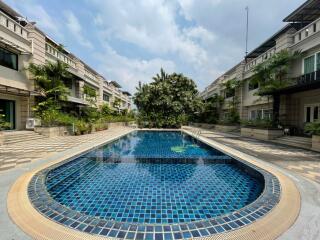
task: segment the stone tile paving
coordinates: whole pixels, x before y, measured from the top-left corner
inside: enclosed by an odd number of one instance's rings
[[[117,127],[105,131],[97,132],[92,134],[77,136],[68,136],[49,138],[33,140],[7,145],[0,145],[0,172],[6,170],[11,169],[21,164],[26,163],[37,160],[42,159],[56,153],[61,152],[74,147],[81,145],[81,144],[93,142],[97,140],[101,140],[104,138],[109,138],[111,134],[113,134],[126,129],[122,127]]]
[[[296,147],[280,145],[264,141],[261,141],[249,138],[245,138],[238,135],[229,134],[216,132],[208,130],[202,130],[201,133],[202,136],[218,141],[218,142],[234,148],[241,151],[277,165],[289,170],[296,172],[310,179],[320,183],[320,153],[315,152],[302,149]]]

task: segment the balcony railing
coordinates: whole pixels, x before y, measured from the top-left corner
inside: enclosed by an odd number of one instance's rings
[[[28,33],[28,31],[21,25],[2,12],[0,10],[0,25],[3,26],[12,32],[13,32],[26,40],[29,40],[27,39]]]
[[[46,53],[50,54],[50,55],[59,60],[65,63],[71,67],[75,69],[76,69],[76,65],[75,61],[73,61],[70,57],[58,50],[58,49],[47,43],[46,44]]]
[[[248,62],[245,66],[245,70],[246,72],[251,70],[257,65],[264,62],[276,53],[276,47],[273,47],[257,57]]]
[[[320,31],[320,18],[318,18],[318,19],[311,23],[295,33],[293,36],[294,42],[294,44],[296,44],[310,37],[316,33]]]
[[[316,82],[320,82],[320,70],[306,74],[303,75],[297,78],[297,85],[306,85],[311,84]]]

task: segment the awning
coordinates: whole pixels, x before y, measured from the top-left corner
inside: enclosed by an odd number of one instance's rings
[[[273,92],[273,94],[277,94],[281,95],[286,94],[290,94],[307,91],[309,90],[320,89],[320,81],[314,81],[314,82],[306,84],[300,85],[295,85],[284,88],[277,91]]]
[[[285,22],[307,22],[309,23],[314,21],[320,17],[320,1],[318,0],[308,0],[299,7],[283,20]]]
[[[293,24],[288,24],[281,29],[273,35],[258,47],[252,51],[247,55],[247,58],[255,58],[266,52],[268,50],[275,46],[276,46],[276,39],[281,35],[287,31],[291,28],[293,28],[297,30],[300,30],[303,26],[300,25],[302,24],[295,24],[291,23]]]
[[[0,93],[8,94],[11,95],[26,96],[28,97],[34,95],[32,96],[37,95],[38,95],[38,93],[34,91],[31,91],[17,88],[3,85],[0,85]]]

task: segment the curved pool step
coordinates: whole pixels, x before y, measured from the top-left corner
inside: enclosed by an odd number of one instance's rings
[[[76,174],[80,172],[78,171],[76,171],[72,174],[65,178],[60,181],[55,186],[51,187],[49,191],[55,191],[55,187],[60,187],[62,186],[57,186],[63,182],[65,182],[65,184],[61,184],[63,185],[64,185],[61,190],[58,191],[51,195],[54,197],[57,196],[67,189],[69,187],[76,181],[84,175],[92,171],[98,164],[99,163],[91,163],[94,164],[84,171],[83,170],[79,170],[82,172],[78,175]],[[65,180],[69,179],[69,182]],[[75,179],[72,180],[72,178],[73,178]],[[90,164],[86,165],[87,166]],[[71,179],[71,182],[70,180]]]
[[[46,178],[46,182],[49,186],[49,189],[53,186],[57,184],[75,172],[79,170],[79,168],[82,168],[91,163],[89,162],[91,161],[87,162],[87,159],[83,158],[84,159],[81,159],[80,163],[70,164],[67,168],[62,171],[55,173],[51,173],[49,172]],[[58,181],[56,182],[50,183],[51,180],[55,181],[58,177]],[[73,169],[76,168],[76,170],[71,171],[73,172],[67,172],[71,169]],[[54,169],[53,171],[57,170],[58,169]]]

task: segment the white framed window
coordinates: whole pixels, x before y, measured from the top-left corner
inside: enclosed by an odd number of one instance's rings
[[[255,110],[251,110],[249,113],[249,120],[258,120],[256,119],[271,120],[272,118],[272,109],[257,109]]]

